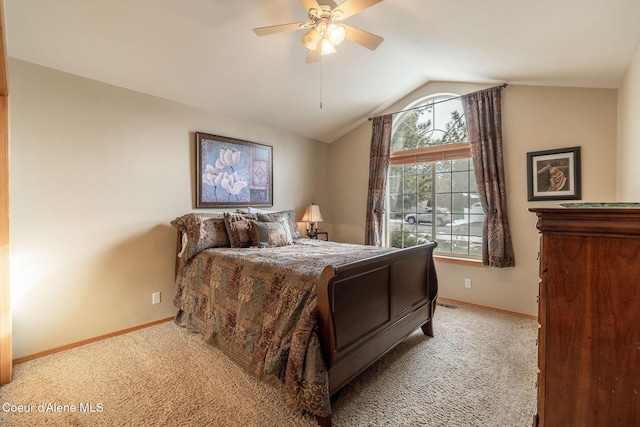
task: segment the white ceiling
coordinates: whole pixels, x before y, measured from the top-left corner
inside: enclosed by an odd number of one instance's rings
[[[430,80],[617,88],[640,42],[640,0],[385,0],[347,19],[345,23],[376,34],[386,39],[374,52],[345,40],[336,54],[324,56],[321,64],[305,64],[307,51],[300,41],[301,31],[257,37],[252,28],[307,20],[305,8],[296,0],[5,0],[8,56],[260,124],[329,143]]]

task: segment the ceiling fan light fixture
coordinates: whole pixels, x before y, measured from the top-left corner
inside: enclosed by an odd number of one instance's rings
[[[328,25],[326,32],[329,42],[334,46],[338,45],[344,41],[346,33],[344,26],[340,24],[335,24],[333,23]]]
[[[307,49],[312,50],[316,50],[319,40],[319,34],[316,28],[312,28],[304,34],[301,38],[302,43]]]
[[[321,55],[325,55],[335,53],[336,51],[335,47],[334,46],[330,41],[328,38],[324,37],[321,42]]]

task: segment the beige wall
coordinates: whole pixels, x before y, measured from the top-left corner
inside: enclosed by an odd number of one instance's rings
[[[14,344],[12,355],[16,358],[168,317],[173,315],[175,232],[168,221],[193,210],[194,132],[201,131],[272,145],[274,149],[274,209],[296,209],[300,217],[305,205],[313,201],[322,205],[325,219],[330,220],[330,203],[325,186],[318,183],[328,182],[328,145],[268,128],[232,120],[222,116],[16,60],[10,60],[11,88],[10,120],[11,154],[11,280]],[[162,292],[162,304],[151,305],[151,293]]]
[[[619,91],[618,112],[618,124],[619,128],[618,143],[617,178],[617,200],[624,201],[640,202],[640,92],[640,46],[639,46],[628,69],[622,86]]]
[[[538,281],[537,253],[538,249],[538,235],[535,226],[535,217],[527,208],[542,206],[557,206],[556,202],[527,202],[526,152],[581,145],[583,201],[615,200],[616,187],[614,170],[616,165],[616,90],[524,86],[510,85],[503,91],[503,136],[508,198],[508,208],[517,266],[505,269],[472,267],[437,262],[441,297],[532,315],[538,314],[536,300]],[[331,199],[334,239],[341,241],[363,243],[370,136],[370,123],[366,122],[332,144],[330,154],[332,166]],[[419,89],[391,108],[387,112],[400,110],[420,97],[436,93],[466,93],[490,86],[452,83],[432,82]],[[473,284],[471,290],[464,287],[464,278],[471,278]]]

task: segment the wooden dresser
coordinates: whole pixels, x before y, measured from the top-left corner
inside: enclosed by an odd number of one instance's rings
[[[541,234],[540,265],[537,414],[534,418],[534,426],[547,427],[613,427],[640,426],[640,209],[578,208],[564,208],[552,209],[529,209],[537,215],[537,227]]]

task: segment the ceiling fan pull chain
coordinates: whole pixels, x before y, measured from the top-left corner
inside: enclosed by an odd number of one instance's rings
[[[321,56],[319,63],[320,61],[320,109],[324,108],[323,107],[323,63],[322,58]]]

